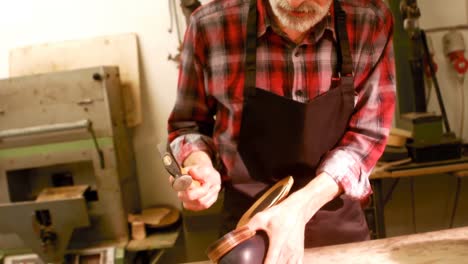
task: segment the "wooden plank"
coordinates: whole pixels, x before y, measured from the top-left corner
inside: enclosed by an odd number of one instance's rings
[[[81,40],[75,40],[43,44],[17,48],[10,51],[9,63],[10,69],[10,76],[13,77],[36,74],[58,71],[70,70],[107,65],[105,66],[114,65],[119,67],[120,74],[120,78],[122,85],[126,116],[127,125],[132,127],[142,123],[138,49],[138,42],[136,34],[122,34],[116,35],[99,37]]]
[[[447,160],[432,162],[418,163],[412,162],[408,163],[407,159],[399,161],[378,164],[374,169],[370,175],[370,179],[389,178],[405,177],[416,176],[421,176],[429,174],[448,173],[454,173],[459,171],[468,170],[468,157],[463,157],[459,159]]]
[[[180,232],[180,228],[176,228],[175,230],[159,231],[148,235],[145,239],[139,240],[133,240],[129,241],[128,246],[127,244],[126,250],[131,251],[138,251],[158,249],[164,249],[173,247],[178,237]]]
[[[78,185],[76,186],[68,186],[60,187],[46,188],[41,191],[36,200],[37,202],[57,200],[62,200],[66,199],[79,198],[83,197],[85,192],[90,188],[88,185]]]
[[[459,177],[468,177],[468,170],[463,170],[465,171],[459,171],[454,173],[453,172],[454,176]]]
[[[391,171],[405,170],[432,167],[444,166],[446,165],[461,164],[468,163],[468,157],[462,156],[464,157],[462,157],[458,159],[453,159],[437,161],[427,162],[417,162],[403,163],[397,166],[394,166],[388,167],[388,170]]]
[[[446,165],[435,166],[401,170],[393,171],[387,171],[385,170],[376,172],[371,174],[370,179],[389,178],[396,178],[416,176],[422,176],[430,174],[435,174],[450,173],[459,171],[468,170],[468,162],[465,163]]]
[[[409,263],[416,264],[437,263],[452,264],[465,263],[468,259],[468,227],[459,228],[390,238],[354,243],[323,247],[305,249],[303,263],[326,264],[333,263],[362,264],[370,263],[389,264],[394,264]],[[191,264],[210,264],[209,260],[204,262],[194,262]]]
[[[468,259],[468,228],[461,228],[457,229],[445,230],[440,231],[418,234],[371,241],[319,248],[307,249],[304,256],[304,263],[309,263],[307,259],[314,263],[397,263],[410,263],[414,264],[423,263],[462,263]]]
[[[141,214],[129,214],[128,219],[128,223],[137,222],[141,222],[149,227],[154,228],[162,228],[170,226],[176,223],[180,218],[180,214],[179,210],[173,207],[174,206],[165,205],[163,206],[157,206],[149,208],[144,209]]]
[[[412,137],[412,133],[413,132],[402,129],[396,128],[391,128],[389,136],[387,141],[387,145],[397,147],[404,147],[406,143],[407,139]]]
[[[406,138],[410,138],[412,137],[412,133],[411,131],[399,128],[397,128],[393,127],[392,129],[391,127],[390,134],[401,136]]]

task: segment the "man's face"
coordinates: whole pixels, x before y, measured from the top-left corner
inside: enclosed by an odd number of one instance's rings
[[[332,2],[332,0],[269,0],[273,13],[282,27],[301,32],[304,32],[308,30],[320,21],[327,13]]]

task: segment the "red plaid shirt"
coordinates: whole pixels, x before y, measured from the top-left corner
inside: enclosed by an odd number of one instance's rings
[[[244,74],[244,47],[249,0],[214,0],[194,12],[186,32],[179,78],[177,100],[168,122],[169,141],[176,157],[181,163],[192,151],[203,150],[210,154],[214,160],[221,160],[223,179],[234,181],[248,174],[237,150],[243,104]],[[395,76],[392,41],[393,16],[382,0],[340,0],[347,15],[347,27],[355,76],[355,110],[350,120],[347,131],[337,146],[325,154],[317,172],[327,172],[342,186],[347,194],[357,199],[363,199],[372,193],[368,177],[385,146],[394,111]],[[332,75],[336,69],[336,39],[332,14],[328,15],[312,29],[302,43],[296,44],[287,38],[272,24],[264,5],[267,0],[258,0],[257,41],[257,87],[304,103],[328,91]]]

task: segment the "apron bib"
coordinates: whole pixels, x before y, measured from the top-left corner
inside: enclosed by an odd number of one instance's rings
[[[346,26],[346,15],[337,0],[334,0],[335,20],[335,29],[339,46],[337,50],[337,67],[338,76],[333,77],[329,91],[305,103],[298,102],[256,87],[256,0],[251,0],[247,26],[244,102],[238,150],[250,176],[255,180],[271,184],[289,175],[293,176],[295,181],[293,191],[302,187],[313,179],[322,157],[338,143],[346,131],[349,120],[354,109],[354,90],[352,64]],[[359,202],[352,200],[346,195],[340,195],[320,209],[305,227],[305,247],[311,247],[360,241],[369,239],[369,233],[364,214]],[[236,222],[255,200],[255,197],[247,197],[231,187],[226,187],[224,217],[225,227]]]

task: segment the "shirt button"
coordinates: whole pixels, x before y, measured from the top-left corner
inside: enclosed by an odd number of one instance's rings
[[[295,95],[299,97],[300,97],[304,95],[303,90],[297,90],[296,92],[295,90]]]

